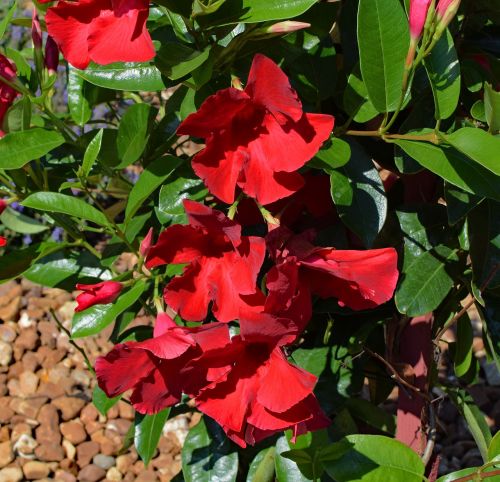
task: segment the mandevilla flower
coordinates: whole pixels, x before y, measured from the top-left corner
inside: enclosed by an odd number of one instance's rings
[[[53,38],[48,35],[45,47],[45,56],[44,54],[45,66],[49,74],[49,75],[56,74],[59,63],[59,49]]]
[[[295,283],[289,282],[280,289],[275,287],[272,292],[275,297],[272,303],[286,304],[293,294],[301,290],[308,290],[323,298],[333,297],[338,299],[338,304],[356,310],[371,309],[391,299],[398,280],[397,253],[394,248],[364,250],[339,250],[329,247],[316,247],[311,242],[309,233],[295,235],[284,226],[270,232],[267,238],[269,249],[277,263],[268,274],[268,282],[279,283],[280,279],[291,280],[296,279]],[[282,271],[290,269],[292,273],[284,277]]]
[[[247,194],[262,204],[267,204],[290,195],[302,187],[304,180],[297,171],[316,154],[333,129],[334,118],[328,115],[303,113],[301,103],[286,76],[275,63],[259,53],[254,59],[245,90],[230,88],[220,91],[206,100],[197,112],[188,116],[178,129],[178,134],[186,134],[206,139],[206,147],[193,158],[192,165],[195,172],[205,183],[213,195],[227,203],[233,203],[237,186]]]
[[[460,7],[461,0],[440,0],[437,6],[437,12],[438,24],[437,31],[439,32],[443,30],[447,27],[454,17],[458,11],[459,5]]]
[[[1,236],[0,237],[0,247],[3,247],[7,245],[7,239],[5,237]]]
[[[112,303],[119,295],[123,287],[123,286],[120,282],[112,281],[106,281],[91,285],[81,284],[77,284],[75,289],[84,291],[75,298],[78,304],[74,312],[82,311],[96,304],[105,304]]]
[[[97,359],[95,367],[98,383],[108,397],[115,397],[132,388],[130,402],[139,413],[152,414],[179,402],[183,392],[195,396],[205,386],[225,372],[229,368],[215,369],[204,368],[199,361],[213,350],[222,349],[230,342],[228,324],[214,323],[195,328],[178,327],[167,314],[161,312],[158,316],[154,329],[154,338],[141,342],[128,342],[116,345],[107,355]]]
[[[138,62],[147,61],[153,58],[155,53],[151,38],[146,28],[146,22],[149,12],[149,2],[145,0],[80,0],[76,2],[61,1],[55,6],[49,8],[46,15],[46,21],[49,34],[59,46],[65,59],[72,65],[80,69],[85,69],[91,61],[103,65],[115,62]]]
[[[192,201],[185,200],[184,205],[189,221],[189,225],[173,225],[160,234],[157,244],[150,247],[145,266],[149,269],[166,264],[188,264],[182,275],[173,279],[166,287],[164,292],[165,300],[169,306],[179,313],[183,319],[191,321],[203,321],[206,317],[209,304],[213,300],[212,312],[219,321],[228,322],[237,318],[241,307],[246,306],[245,296],[256,296],[256,279],[265,257],[265,242],[263,238],[241,235],[241,226],[228,218],[221,212]]]
[[[6,113],[14,101],[18,92],[8,85],[2,82],[2,78],[9,81],[15,79],[16,75],[15,66],[4,56],[0,53],[0,138],[4,135],[2,128],[3,121]]]
[[[227,370],[220,378],[202,390],[195,400],[198,409],[214,419],[221,425],[229,438],[242,447],[255,444],[261,440],[283,430],[292,429],[295,436],[326,427],[331,423],[321,409],[313,393],[317,378],[313,375],[288,362],[281,347],[293,343],[299,330],[290,320],[276,317],[268,314],[259,314],[248,312],[240,316],[240,334],[232,338],[230,345],[214,353],[210,360],[211,366]]]
[[[409,21],[412,40],[418,40],[422,34],[425,23],[430,5],[432,0],[411,0],[410,5]]]

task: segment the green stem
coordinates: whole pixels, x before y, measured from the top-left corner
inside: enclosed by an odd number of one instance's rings
[[[237,212],[237,209],[240,202],[243,197],[243,192],[241,192],[238,196],[236,200],[234,202],[229,208],[227,217],[232,220],[233,220]]]
[[[389,142],[392,139],[396,139],[416,141],[425,141],[437,144],[439,141],[438,135],[434,132],[428,134],[420,135],[391,134],[387,134],[379,131],[380,130],[366,131],[349,130],[345,132],[345,135],[351,136],[366,137],[379,137]]]

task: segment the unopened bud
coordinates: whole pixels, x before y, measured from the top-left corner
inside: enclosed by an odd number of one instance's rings
[[[45,65],[48,71],[49,75],[56,74],[59,62],[59,49],[56,43],[51,36],[48,36],[46,43],[45,50]]]
[[[457,13],[460,5],[461,0],[440,0],[438,4],[437,9],[438,25],[437,30],[442,31],[448,26]]]
[[[42,49],[42,32],[37,12],[36,8],[33,9],[32,18],[32,37],[33,45],[35,49],[40,50]]]
[[[410,27],[410,31],[412,39],[419,39],[422,34],[428,13],[430,4],[432,0],[411,0],[410,4],[409,23]]]
[[[283,33],[288,33],[308,28],[312,25],[304,22],[290,21],[284,21],[272,25],[266,29],[266,33],[276,34]]]

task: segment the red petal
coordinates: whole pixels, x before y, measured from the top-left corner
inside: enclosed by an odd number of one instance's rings
[[[7,239],[5,237],[1,236],[0,237],[0,247],[3,247],[7,245]]]
[[[191,335],[182,328],[180,327],[170,329],[164,334],[156,338],[152,338],[137,344],[136,347],[146,350],[150,352],[157,357],[163,359],[171,359],[178,358],[190,348],[196,346],[196,343]]]
[[[240,333],[241,337],[245,342],[254,343],[264,343],[272,346],[277,345],[285,345],[294,341],[298,331],[297,326],[291,320],[277,317],[267,313],[257,313],[253,311],[242,311],[240,314]]]
[[[135,349],[133,342],[125,344],[118,344],[105,356],[98,357],[95,364],[96,375],[100,388],[105,392],[108,397],[112,398],[128,390],[136,385],[142,379],[148,376],[155,368],[151,358],[146,351]]]
[[[331,248],[318,249],[300,263],[304,267],[302,275],[304,282],[309,283],[312,291],[322,297],[337,297],[340,304],[345,305],[355,310],[369,309],[379,305],[391,299],[398,280],[397,259],[397,252],[392,248],[362,251],[346,250],[335,250]]]
[[[254,58],[249,75],[245,92],[251,97],[253,101],[261,105],[274,114],[281,114],[287,116],[296,121],[302,117],[302,106],[296,92],[293,90],[287,77],[281,69],[269,58],[258,53]]]
[[[250,106],[250,100],[248,95],[241,91],[233,88],[228,88],[219,91],[205,100],[198,111],[188,116],[180,125],[177,130],[177,135],[189,135],[204,138],[208,138],[212,133],[230,128],[234,118],[244,109]]]
[[[158,314],[155,322],[153,335],[155,339],[166,333],[169,329],[177,327],[177,325],[167,313],[162,312]]]

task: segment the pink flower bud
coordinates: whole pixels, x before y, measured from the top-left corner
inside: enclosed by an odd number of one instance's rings
[[[311,26],[309,23],[293,21],[285,21],[274,24],[267,29],[267,33],[287,33],[296,31],[308,28]]]
[[[143,257],[147,257],[148,254],[152,245],[153,239],[153,230],[151,227],[150,229],[140,245],[140,253]]]
[[[32,37],[33,45],[35,49],[41,49],[42,47],[42,33],[40,24],[37,12],[37,11],[34,7],[32,15]]]
[[[414,39],[418,39],[422,34],[431,1],[432,0],[411,0],[410,5],[410,9],[409,20],[411,37]]]
[[[45,65],[50,75],[51,74],[55,74],[59,63],[59,49],[56,43],[51,36],[48,36],[46,43],[45,50]]]
[[[456,14],[460,5],[460,0],[439,0],[437,8],[437,14],[439,25],[442,29],[446,28]]]

